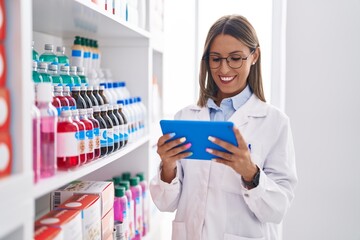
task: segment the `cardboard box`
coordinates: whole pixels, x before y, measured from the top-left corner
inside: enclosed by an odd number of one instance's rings
[[[11,174],[12,168],[12,146],[11,139],[10,135],[6,132],[0,132],[0,178],[3,177],[9,176]]]
[[[10,114],[11,110],[10,105],[10,96],[9,91],[5,88],[0,87],[0,132],[5,132],[10,130]]]
[[[47,226],[59,228],[61,229],[63,233],[64,239],[69,240],[77,240],[82,239],[82,224],[81,215],[80,211],[76,210],[59,209],[57,210],[53,210],[44,216],[39,219],[35,222],[35,226]]]
[[[109,212],[102,218],[102,239],[112,239],[114,230],[114,211],[112,207]]]
[[[6,10],[4,0],[0,0],[0,40],[4,40],[6,36],[6,16],[5,14]]]
[[[82,234],[84,240],[101,240],[101,207],[100,200],[99,196],[94,195],[82,194],[77,194],[79,195],[74,195],[58,207],[58,209],[67,209],[78,210],[81,212],[82,222]]]
[[[34,240],[64,240],[62,230],[59,228],[52,227],[46,226],[35,226],[34,235]]]
[[[1,43],[0,45],[0,87],[5,87],[6,85],[6,77],[7,69],[6,58],[6,54],[4,46]]]
[[[109,211],[113,207],[114,199],[114,187],[113,182],[99,181],[75,181],[59,189],[52,192],[50,201],[51,209],[54,209],[71,197],[72,195],[77,194],[94,194],[100,197],[101,203],[101,217],[103,218]]]

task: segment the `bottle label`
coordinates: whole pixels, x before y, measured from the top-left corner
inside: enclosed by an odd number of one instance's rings
[[[78,132],[66,132],[62,133],[61,132],[57,133],[57,157],[77,156],[79,155],[78,144],[78,140],[76,137],[76,133]]]
[[[79,142],[79,152],[80,154],[84,154],[86,149],[85,136],[85,131],[80,131],[75,134],[75,135]]]
[[[88,153],[92,153],[94,150],[94,140],[93,142],[94,136],[92,128],[91,130],[87,130],[86,133],[85,148],[85,152]]]
[[[128,124],[124,124],[123,127],[124,125],[124,139],[126,142],[129,138],[129,128]]]
[[[71,56],[74,57],[81,57],[81,50],[72,50],[72,52]]]
[[[113,127],[114,131],[114,142],[117,143],[119,142],[119,126],[118,125]]]
[[[94,128],[94,148],[96,149],[100,148],[100,129],[98,128]]]
[[[100,129],[100,145],[101,147],[105,147],[109,146],[107,144],[107,129]]]
[[[113,146],[114,144],[114,133],[113,128],[108,128],[107,131],[107,146]]]
[[[84,52],[84,58],[90,58],[90,52]]]

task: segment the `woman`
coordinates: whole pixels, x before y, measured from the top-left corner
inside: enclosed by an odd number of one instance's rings
[[[209,140],[229,151],[230,153],[209,149],[205,149],[215,156],[213,161],[188,160],[184,158],[192,154],[187,150],[191,144],[183,144],[187,139],[177,137],[173,134],[167,134],[160,137],[157,145],[161,163],[159,174],[152,179],[150,189],[154,204],[162,211],[177,211],[172,230],[172,239],[180,240],[259,239],[272,240],[281,238],[281,223],[294,195],[294,189],[297,182],[293,141],[288,117],[277,109],[266,103],[263,91],[261,71],[261,57],[258,39],[254,28],[244,17],[237,15],[230,15],[221,18],[213,24],[208,33],[201,62],[200,83],[200,95],[197,105],[186,107],[176,114],[175,119],[189,120],[230,121],[234,122],[234,132],[239,146],[233,145],[210,136]]]

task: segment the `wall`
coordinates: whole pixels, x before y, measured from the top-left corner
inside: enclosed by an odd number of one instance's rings
[[[299,182],[293,204],[287,215],[284,224],[284,240],[317,240],[321,239],[332,240],[344,239],[349,240],[360,240],[360,159],[358,151],[360,146],[360,63],[359,59],[360,53],[360,0],[302,0],[302,1],[287,1],[287,15],[286,94],[285,109],[291,120],[296,151]]]

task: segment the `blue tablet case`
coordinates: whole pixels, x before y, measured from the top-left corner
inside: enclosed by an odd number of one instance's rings
[[[191,142],[192,146],[188,150],[194,153],[186,159],[193,159],[210,160],[216,157],[216,156],[206,152],[205,148],[210,148],[220,150],[226,152],[226,150],[208,140],[208,137],[211,136],[218,138],[233,144],[237,146],[237,143],[235,135],[233,131],[233,122],[207,121],[179,120],[161,120],[160,124],[163,134],[174,133],[176,134],[170,141],[177,138],[186,137],[186,141],[184,144]]]

